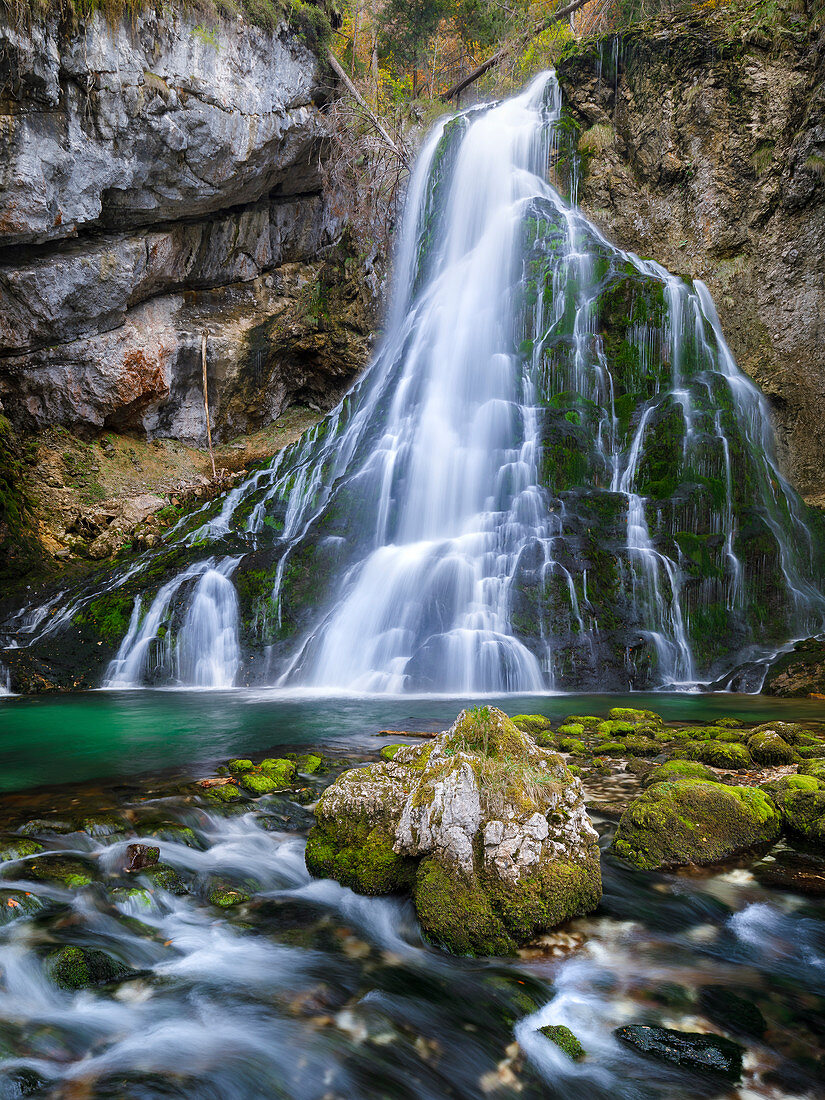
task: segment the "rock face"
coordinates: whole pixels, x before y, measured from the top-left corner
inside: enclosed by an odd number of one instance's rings
[[[704,280],[709,286],[737,361],[758,383],[772,404],[781,459],[791,479],[811,503],[825,503],[825,421],[821,414],[825,388],[825,192],[825,33],[809,2],[808,13],[790,14],[778,29],[732,27],[723,5],[714,14],[711,7],[623,32],[615,50],[612,40],[586,40],[559,65],[558,74],[573,121],[582,129],[578,147],[582,155],[578,197],[589,216],[621,246],[655,258],[671,270]]]
[[[534,934],[594,909],[602,895],[596,834],[586,814],[579,780],[574,778],[557,755],[542,749],[495,707],[462,712],[450,729],[425,746],[400,748],[391,760],[346,773],[325,791],[316,808],[317,824],[310,833],[305,858],[312,874],[337,879],[359,892],[370,894],[411,891],[425,935],[456,954],[506,954]]]
[[[206,331],[209,387],[215,438],[251,431],[272,420],[296,397],[324,408],[334,403],[368,355],[373,303],[360,284],[341,239],[343,227],[324,194],[320,105],[328,93],[327,79],[312,51],[285,25],[268,32],[237,19],[205,29],[197,16],[164,8],[111,27],[99,13],[69,31],[54,18],[22,30],[0,20],[0,111],[5,119],[0,138],[0,397],[9,420],[28,431],[57,423],[87,433],[107,427],[201,443],[206,438],[201,375],[201,338]]]
[[[774,840],[780,832],[780,817],[770,798],[758,788],[729,786],[695,779],[678,779],[673,781],[657,782],[632,801],[620,820],[614,842],[615,854],[646,871],[688,864],[712,864],[740,851]]]

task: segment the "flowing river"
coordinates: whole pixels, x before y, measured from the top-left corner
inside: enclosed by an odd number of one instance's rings
[[[452,958],[423,942],[409,901],[360,897],[332,881],[310,880],[303,861],[304,838],[313,814],[288,796],[275,794],[240,806],[210,807],[192,796],[191,782],[232,754],[321,749],[339,766],[376,757],[380,728],[440,730],[455,716],[462,699],[300,698],[242,692],[191,693],[163,691],[0,701],[0,774],[6,791],[0,827],[44,845],[39,859],[70,859],[78,877],[61,884],[22,873],[25,860],[3,862],[0,889],[0,1096],[193,1098],[213,1100],[393,1098],[591,1098],[814,1097],[821,1095],[825,996],[825,898],[807,894],[812,880],[825,884],[825,860],[777,845],[769,852],[691,874],[642,874],[619,864],[606,850],[615,825],[594,813],[602,839],[604,896],[597,912],[543,937],[514,960]],[[723,1015],[726,993],[750,1001],[763,1016],[761,1035],[731,1033],[748,1048],[742,1085],[728,1085],[644,1059],[615,1040],[612,1029],[630,1021],[724,1031],[742,1010]],[[778,702],[752,696],[658,696],[657,707],[667,716],[709,721],[723,714],[754,723],[768,714],[808,722],[822,711],[813,701]],[[61,990],[45,978],[44,957],[61,944],[103,950],[124,968],[124,973],[89,990]],[[185,885],[185,893],[122,872],[126,846],[137,841],[158,845]],[[601,713],[618,698],[572,696],[501,700],[558,719],[572,710]],[[576,1065],[537,1030],[557,1022],[572,1028],[589,1054]],[[224,908],[214,900],[215,886],[243,891],[245,903]],[[611,798],[633,777],[614,775],[592,793]],[[64,785],[31,789],[43,780]]]

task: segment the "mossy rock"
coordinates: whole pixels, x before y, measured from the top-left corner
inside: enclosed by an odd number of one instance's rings
[[[626,746],[623,742],[613,741],[608,741],[599,744],[598,749],[599,753],[611,756],[620,755],[624,755],[628,752]]]
[[[176,896],[183,896],[189,892],[187,887],[176,870],[168,864],[159,863],[140,871],[141,875],[149,880],[152,887],[161,889]]]
[[[206,798],[219,803],[229,803],[237,801],[242,798],[242,794],[238,786],[232,783],[227,783],[214,786],[206,789],[204,793]]]
[[[761,789],[768,793],[778,808],[785,826],[790,833],[800,836],[819,845],[825,844],[825,782],[809,775],[799,774],[780,777],[763,784]]]
[[[91,885],[96,877],[93,863],[79,858],[50,853],[44,853],[15,866],[4,872],[6,877],[22,878],[55,884],[68,889],[78,889]]]
[[[585,727],[579,723],[565,722],[563,725],[559,726],[556,732],[558,736],[571,739],[578,739],[582,737],[585,731]]]
[[[234,907],[250,900],[250,894],[236,884],[225,879],[219,878],[209,879],[206,889],[207,900],[214,906],[225,909]]]
[[[795,747],[796,754],[803,760],[818,760],[825,757],[825,747],[820,742],[815,745],[799,745]]]
[[[241,787],[253,797],[259,797],[283,789],[283,786],[267,775],[259,772],[246,772],[240,775],[239,782]]]
[[[717,727],[731,729],[741,729],[743,725],[741,721],[733,717],[726,717],[728,716],[715,720],[712,724]]]
[[[588,755],[589,750],[581,741],[574,737],[562,737],[557,740],[558,749],[562,752],[583,756]]]
[[[583,863],[568,863],[558,860],[540,866],[534,873],[522,876],[519,882],[514,886],[488,876],[482,876],[481,881],[496,913],[511,936],[520,944],[539,933],[553,929],[568,920],[592,912],[601,900],[601,880],[598,860],[594,858]]]
[[[124,833],[129,830],[130,826],[127,822],[113,814],[101,814],[83,818],[79,824],[79,830],[96,839],[100,839]]]
[[[384,760],[392,760],[400,749],[404,748],[405,744],[397,743],[395,744],[390,744],[383,747],[380,751],[380,757]]]
[[[300,754],[290,753],[285,755],[285,759],[295,764],[298,772],[309,775],[328,770],[328,760],[323,756],[316,753],[310,753]]]
[[[414,875],[414,863],[394,852],[391,841],[379,827],[351,826],[345,830],[318,824],[313,827],[308,835],[305,856],[306,865],[311,874],[320,878],[332,878],[358,893],[372,896],[399,893],[410,889]]]
[[[642,757],[648,757],[657,756],[662,750],[661,744],[655,740],[637,733],[628,735],[625,740],[626,751],[633,756]]]
[[[295,781],[298,769],[295,762],[285,758],[269,758],[262,760],[258,768],[263,775],[270,779],[281,789],[288,789]]]
[[[671,782],[681,779],[695,779],[710,782],[717,782],[718,778],[714,772],[704,765],[698,762],[682,760],[670,760],[655,769],[643,780],[644,786],[649,786],[661,782]]]
[[[539,1029],[540,1033],[558,1046],[573,1062],[578,1062],[586,1058],[586,1051],[572,1031],[564,1025],[549,1025]]]
[[[787,744],[794,745],[804,741],[808,736],[807,731],[800,724],[780,721],[764,723],[753,728],[751,736],[762,733],[771,732],[780,736]]]
[[[253,763],[250,759],[240,758],[236,758],[227,761],[225,766],[231,773],[242,773],[251,771],[253,767]]]
[[[144,829],[144,835],[160,840],[181,844],[195,850],[203,850],[203,845],[192,828],[176,822],[168,822]]]
[[[75,946],[64,946],[49,953],[44,961],[44,969],[49,979],[61,989],[74,991],[118,980],[130,973],[128,968],[101,950]]]
[[[588,716],[572,715],[564,718],[564,724],[573,724],[580,725],[586,730],[594,731],[605,720],[597,716]]]
[[[780,816],[768,795],[758,788],[729,786],[695,779],[679,779],[672,782],[656,782],[632,801],[620,820],[613,846],[617,856],[644,870],[653,870],[687,864],[712,864],[741,851],[773,841],[780,831]]]
[[[607,720],[600,723],[596,729],[596,732],[599,737],[609,740],[614,740],[618,737],[626,736],[636,732],[636,728],[635,724],[624,720]]]
[[[42,834],[55,834],[62,835],[76,831],[76,827],[73,822],[55,818],[39,818],[29,820],[16,831],[23,836],[38,836]]]
[[[608,714],[608,719],[628,722],[634,725],[649,724],[656,726],[662,725],[662,718],[653,711],[621,707],[611,708]]]
[[[45,908],[45,902],[38,895],[21,890],[10,890],[0,889],[0,926],[4,926],[24,917],[31,917]]]
[[[0,840],[0,863],[29,857],[43,851],[43,845],[30,838],[12,838]]]
[[[795,759],[795,751],[779,734],[772,730],[765,730],[752,734],[747,743],[747,747],[753,758],[757,763],[767,765],[780,765],[792,763]]]
[[[825,760],[816,760],[803,763],[797,769],[799,775],[808,775],[825,782]]]
[[[550,720],[541,715],[516,715],[510,719],[516,727],[524,732],[534,734],[537,732],[550,730],[552,727]]]
[[[748,768],[753,764],[746,745],[739,743],[725,743],[717,741],[707,741],[690,743],[685,746],[688,758],[719,769],[736,770],[743,770]]]

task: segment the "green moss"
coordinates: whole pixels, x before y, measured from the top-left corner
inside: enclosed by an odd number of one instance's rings
[[[22,864],[8,870],[6,877],[12,874],[16,878],[29,878],[37,881],[52,882],[70,889],[76,889],[89,885],[93,882],[93,875],[90,867],[80,859],[49,853],[44,853]]]
[[[129,972],[125,966],[102,951],[74,946],[64,946],[49,953],[44,963],[44,970],[51,981],[62,989],[73,991],[116,980]]]
[[[291,753],[286,755],[285,759],[293,762],[299,772],[306,774],[315,774],[326,769],[325,757],[315,753],[301,754],[295,754]]]
[[[662,751],[660,743],[653,739],[637,734],[631,734],[626,737],[625,741],[626,751],[633,756],[642,757],[656,756]]]
[[[224,803],[228,803],[236,801],[241,798],[241,790],[234,784],[230,783],[216,786],[209,788],[205,791],[205,797],[213,801]]]
[[[489,898],[475,881],[467,879],[458,873],[450,874],[434,859],[424,859],[418,867],[413,888],[413,898],[424,935],[430,940],[455,955],[509,956],[515,953],[515,943],[494,911]]]
[[[242,774],[239,781],[242,788],[255,797],[257,797],[268,794],[280,789],[281,785],[267,775],[252,771],[254,772],[246,772]]]
[[[569,724],[579,725],[588,730],[594,730],[602,723],[603,719],[595,716],[586,716],[572,715],[565,718],[564,723]]]
[[[207,895],[209,903],[220,908],[231,908],[249,901],[250,897],[249,893],[239,888],[233,883],[220,879],[215,879],[210,882]]]
[[[493,908],[508,933],[518,942],[523,942],[541,932],[555,928],[566,920],[592,912],[601,900],[601,878],[598,859],[594,857],[581,863],[569,863],[558,860],[542,864],[534,874],[523,875],[516,886],[506,884],[496,877],[483,876],[482,881]]]
[[[743,723],[737,719],[732,717],[724,717],[715,721],[712,725],[724,728],[735,729],[739,729],[742,727]]]
[[[391,839],[378,828],[369,829],[350,825],[345,836],[342,822],[342,829],[317,825],[310,830],[305,855],[306,865],[312,875],[322,878],[333,878],[360,894],[379,895],[397,893],[409,889],[413,874],[413,862],[393,852]]]
[[[159,863],[142,870],[140,874],[150,880],[152,887],[161,889],[174,895],[181,896],[189,892],[186,886],[175,869],[167,864]]]
[[[571,1030],[563,1025],[550,1025],[538,1029],[543,1035],[559,1047],[575,1062],[583,1060],[586,1056],[586,1051]]]
[[[764,784],[761,789],[767,793],[779,809],[783,823],[789,832],[818,844],[825,844],[825,782],[811,776],[798,774],[781,777]]]
[[[653,711],[621,707],[611,708],[608,714],[608,719],[622,721],[637,725],[642,724],[661,725],[662,721],[661,717]]]
[[[779,765],[792,763],[796,755],[792,747],[777,733],[770,730],[756,732],[748,739],[747,746],[754,760],[758,763],[766,765]]]
[[[0,863],[23,858],[31,856],[43,851],[43,845],[32,839],[25,838],[0,840]]]
[[[541,715],[515,715],[511,720],[516,727],[521,730],[532,735],[537,732],[551,729],[552,725],[549,719]]]
[[[573,737],[563,737],[558,740],[558,747],[560,751],[577,755],[588,755],[588,748],[579,740]]]
[[[74,616],[74,623],[87,627],[103,641],[112,645],[120,641],[127,633],[134,604],[134,596],[119,589],[103,595],[93,600]]]
[[[393,759],[399,750],[406,746],[402,744],[398,743],[384,746],[380,751],[381,758],[388,761]]]
[[[614,839],[614,850],[618,856],[642,869],[651,870],[685,864],[707,864],[717,862],[737,852],[775,840],[780,828],[780,817],[771,799],[760,789],[752,787],[735,787],[692,779],[678,779],[672,782],[657,782],[632,801],[622,816]]]
[[[603,738],[612,740],[619,737],[634,733],[637,730],[635,724],[624,720],[608,720],[600,723],[596,730],[597,735]]]
[[[286,758],[267,758],[260,762],[259,770],[279,788],[288,788],[293,784],[296,778],[298,769],[296,763]]]
[[[753,764],[746,746],[740,743],[726,743],[711,740],[702,742],[690,742],[685,747],[688,758],[716,768],[734,770],[745,770]]]
[[[584,734],[585,728],[582,724],[568,721],[557,728],[557,734],[563,737],[570,738],[580,738]]]
[[[626,745],[622,742],[614,741],[607,741],[598,745],[598,750],[600,753],[612,756],[617,755],[623,755],[627,753]]]
[[[701,763],[682,760],[669,760],[649,774],[644,781],[645,787],[660,782],[670,782],[680,779],[697,779],[712,782],[717,782],[717,775]]]
[[[248,759],[233,759],[228,761],[227,762],[226,766],[231,772],[238,773],[251,771],[253,767],[252,761]]]

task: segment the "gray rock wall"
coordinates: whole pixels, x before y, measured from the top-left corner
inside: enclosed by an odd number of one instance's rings
[[[327,340],[333,362],[310,379],[304,355],[293,356],[266,322],[288,308],[294,324],[303,300],[295,285],[322,278],[318,262],[333,251],[343,228],[324,191],[322,104],[330,89],[317,59],[286,26],[271,32],[237,21],[203,25],[203,16],[149,12],[113,28],[98,14],[71,32],[60,31],[56,19],[24,31],[0,20],[0,372],[0,401],[5,415],[26,432],[57,424],[85,433],[111,427],[203,443],[205,426],[200,377],[201,333],[207,331],[210,397],[217,438],[255,429],[278,415],[296,394],[310,393],[321,407],[333,404],[369,352],[365,336],[373,321],[366,307],[352,323],[360,342],[355,354],[338,355]],[[305,309],[304,326],[316,331],[320,320]]]

